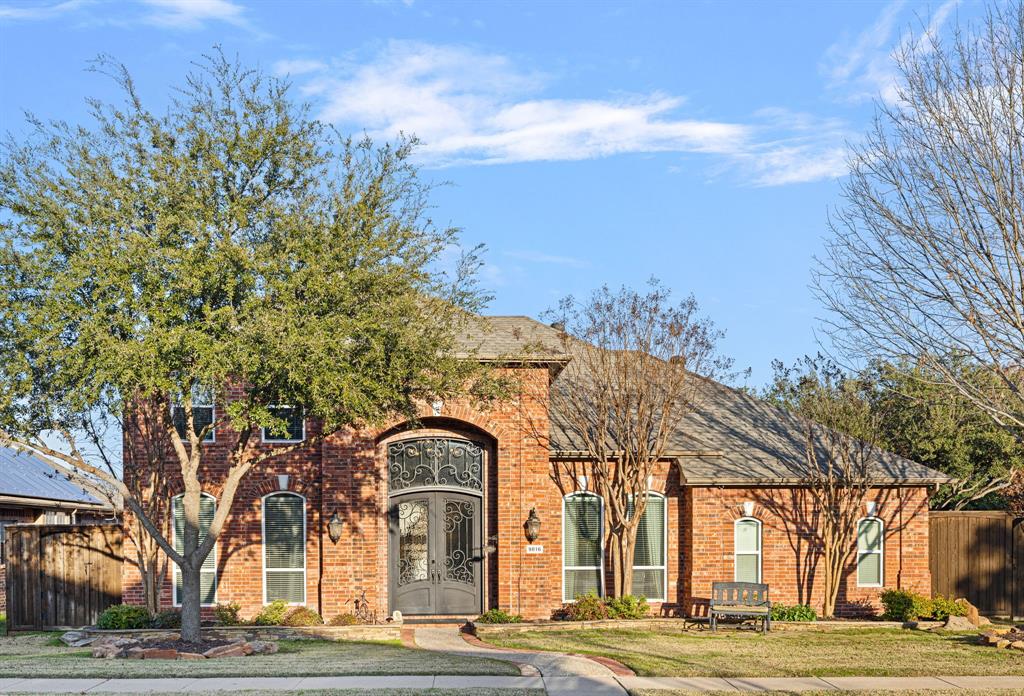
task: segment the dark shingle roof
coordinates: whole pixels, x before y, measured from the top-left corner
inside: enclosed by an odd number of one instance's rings
[[[463,334],[457,338],[459,346],[465,356],[471,355],[482,360],[525,360],[533,362],[565,362],[567,358],[561,344],[560,333],[552,327],[525,316],[476,316],[468,321]]]
[[[68,480],[67,476],[58,472],[51,466],[32,454],[5,447],[0,447],[0,496],[13,496],[92,505],[105,505],[105,503],[79,486]]]
[[[693,485],[770,483],[787,484],[806,482],[805,427],[797,417],[760,399],[713,381],[706,381],[707,389],[699,407],[687,416],[671,441],[670,449],[677,458],[685,482]],[[568,359],[557,330],[527,317],[485,317],[489,331],[477,339],[482,347],[477,353],[482,356],[506,357],[524,349],[531,339],[547,347],[543,352],[564,362]],[[872,477],[877,483],[933,484],[947,482],[949,477],[923,465],[888,452],[878,451],[872,464]],[[552,412],[550,436],[552,452],[572,453],[582,448],[560,424],[558,414]],[[556,376],[555,389],[568,386],[569,369]]]

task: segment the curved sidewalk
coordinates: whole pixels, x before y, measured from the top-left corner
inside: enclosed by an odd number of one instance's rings
[[[503,660],[532,666],[540,673],[544,687],[549,695],[587,694],[593,696],[625,696],[626,691],[609,668],[588,658],[564,654],[507,650],[474,646],[466,642],[457,628],[448,627],[426,628],[416,627],[415,632],[415,643],[424,649],[476,657]]]

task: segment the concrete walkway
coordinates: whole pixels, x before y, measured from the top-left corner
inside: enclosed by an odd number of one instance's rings
[[[768,690],[801,691],[867,691],[873,693],[906,690],[969,690],[979,692],[990,692],[1000,689],[1024,689],[1024,677],[902,677],[754,678],[665,678],[575,676],[550,677],[466,676],[346,676],[342,677],[149,679],[36,679],[0,678],[0,694],[21,693],[189,693],[251,691],[261,690],[279,692],[310,690],[345,689],[368,691],[379,689],[545,689],[548,694],[589,695],[611,693],[625,694],[625,689],[674,689],[698,692],[715,691],[760,692]]]
[[[417,627],[415,631],[415,643],[423,649],[469,656],[509,661],[534,667],[543,679],[543,687],[550,696],[561,696],[571,694],[589,694],[593,696],[625,696],[626,692],[611,670],[598,662],[582,657],[556,653],[545,653],[491,649],[471,645],[462,638],[458,628],[448,627],[425,628]]]

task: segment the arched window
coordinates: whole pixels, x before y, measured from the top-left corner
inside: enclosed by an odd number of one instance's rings
[[[590,592],[603,596],[603,500],[598,496],[587,493],[573,493],[563,499],[563,601],[570,602],[575,600],[576,596]]]
[[[743,517],[734,522],[734,581],[739,582],[761,583],[762,558],[762,526],[760,521],[751,517]]]
[[[665,495],[654,492],[648,492],[646,505],[637,529],[634,551],[633,568],[633,594],[654,601],[667,601],[667,575],[666,568],[667,546],[667,508]],[[628,513],[633,516],[632,502]]]
[[[863,587],[882,587],[884,583],[884,525],[879,517],[866,517],[857,522],[857,585]]]
[[[291,604],[304,604],[306,600],[306,502],[304,497],[290,492],[280,492],[265,496],[262,501],[263,541],[263,592],[265,604],[278,600],[283,600]]]
[[[200,573],[200,593],[202,606],[216,605],[217,579],[217,549],[215,544],[203,563]],[[172,498],[172,513],[174,525],[172,543],[178,553],[184,553],[184,528],[183,493]],[[199,542],[201,543],[206,537],[216,509],[216,499],[211,495],[201,492],[199,515]],[[173,563],[173,605],[181,606],[181,595],[182,581],[180,567]]]

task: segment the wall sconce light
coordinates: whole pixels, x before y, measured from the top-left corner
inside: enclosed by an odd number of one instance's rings
[[[745,501],[742,506],[743,510],[744,516],[749,517],[753,517],[754,507],[754,501]]]
[[[525,531],[525,538],[531,543],[535,541],[539,536],[541,521],[537,513],[536,508],[531,508],[528,516],[523,526]]]
[[[868,517],[873,517],[877,515],[877,502],[873,501],[867,501],[865,505]]]
[[[277,474],[278,486],[278,490],[284,491],[288,490],[290,476],[287,474]]]
[[[336,510],[328,522],[328,533],[329,537],[333,543],[337,544],[341,537],[343,530],[343,521]]]

